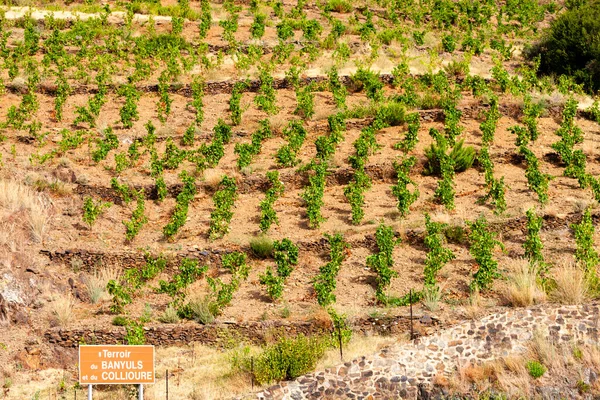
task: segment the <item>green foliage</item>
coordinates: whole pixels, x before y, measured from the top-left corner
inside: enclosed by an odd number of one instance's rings
[[[302,121],[298,120],[291,120],[282,134],[288,139],[288,144],[284,145],[276,152],[276,158],[279,165],[287,167],[291,167],[297,164],[296,156],[298,152],[303,144],[307,134],[306,130],[303,126]]]
[[[204,89],[204,82],[199,79],[200,78],[195,78],[191,85],[193,99],[190,105],[195,108],[195,120],[196,126],[200,126],[204,119],[203,105]],[[201,4],[205,4],[204,2]]]
[[[318,163],[313,162],[309,167],[314,173],[309,178],[309,186],[304,191],[301,196],[305,202],[307,210],[307,214],[309,221],[309,227],[314,229],[319,227],[325,220],[321,213],[321,208],[324,204],[323,199],[324,191],[326,183],[327,168],[327,164],[322,162]]]
[[[127,185],[125,184],[120,184],[116,178],[112,178],[111,181],[111,186],[113,190],[119,194],[125,203],[129,203],[133,200],[135,193],[135,191]]]
[[[112,300],[110,308],[110,311],[115,314],[122,313],[124,310],[124,306],[131,303],[132,300],[128,290],[118,282],[114,280],[110,280],[107,284],[107,289],[108,293],[112,296]]]
[[[335,154],[336,146],[344,139],[344,132],[346,128],[345,117],[343,113],[328,115],[328,122],[330,133],[327,135],[319,136],[315,142],[316,152],[317,150],[316,158],[321,162],[326,162]]]
[[[298,247],[289,239],[285,238],[280,241],[274,241],[274,258],[276,263],[278,275],[285,279],[290,275],[293,269],[293,265],[297,265],[298,261],[298,256],[299,252]]]
[[[537,379],[543,376],[547,370],[545,366],[537,361],[535,361],[531,360],[526,363],[526,366],[527,370],[532,377]]]
[[[600,58],[600,48],[595,44],[600,31],[600,3],[596,1],[581,1],[575,6],[562,13],[553,21],[533,54],[540,57],[540,72],[551,74],[572,76],[576,82],[583,84],[587,91],[594,92],[600,89],[600,70],[596,64]]]
[[[489,110],[485,114],[485,119],[480,125],[480,129],[482,133],[482,145],[486,146],[493,143],[498,121],[501,115],[499,111],[498,102],[498,97],[494,94],[490,99],[490,106]]]
[[[126,328],[126,333],[123,339],[125,344],[130,345],[144,345],[146,342],[144,327],[142,323],[130,320]]]
[[[577,247],[575,254],[575,258],[585,267],[586,272],[595,275],[596,267],[600,261],[600,258],[597,252],[594,248],[594,238],[593,238],[595,230],[590,210],[588,207],[583,214],[581,222],[578,224],[571,224],[571,229],[573,230]]]
[[[367,98],[374,101],[379,101],[383,100],[383,84],[378,76],[375,72],[361,68],[360,67],[352,77],[352,80],[359,90],[365,89],[366,94]]]
[[[166,238],[172,238],[186,222],[187,218],[189,205],[196,193],[195,177],[184,171],[180,175],[183,185],[182,191],[177,195],[175,208],[168,224],[163,229],[163,233]]]
[[[94,224],[99,216],[103,213],[105,209],[109,208],[112,204],[110,202],[106,202],[100,201],[96,202],[90,197],[85,197],[83,205],[83,215],[82,219],[91,229]]]
[[[437,286],[436,275],[446,263],[454,259],[455,255],[450,249],[443,247],[444,239],[443,231],[447,226],[447,224],[439,222],[432,221],[429,215],[425,213],[426,227],[426,234],[424,242],[429,251],[428,252],[426,258],[424,270],[424,282],[425,286]]]
[[[246,356],[237,367],[249,372],[252,371],[255,381],[261,385],[284,380],[292,380],[315,369],[317,363],[323,356],[327,347],[327,342],[319,337],[307,337],[302,334],[300,334],[294,338],[290,338],[286,336],[281,337],[276,343],[269,345],[263,349],[261,353],[251,359]]]
[[[451,34],[448,34],[442,37],[442,47],[445,51],[449,53],[453,53],[456,48],[457,41],[455,37]]]
[[[137,108],[137,104],[142,94],[136,89],[135,85],[131,84],[125,84],[120,87],[118,91],[119,95],[125,97],[125,103],[120,110],[120,115],[123,126],[128,129],[133,127],[133,122],[139,118],[139,113]]]
[[[407,216],[411,205],[416,201],[419,196],[419,191],[415,182],[410,177],[410,171],[416,163],[416,158],[412,156],[402,160],[401,162],[394,162],[394,167],[397,174],[397,184],[391,187],[392,193],[397,199],[397,204],[398,210],[403,218]],[[412,192],[408,189],[408,185],[412,185],[414,189]]]
[[[426,155],[430,161],[426,166],[425,173],[435,170],[432,161],[436,160],[439,167],[442,179],[438,181],[438,185],[434,194],[434,198],[450,210],[454,208],[454,195],[455,197],[454,186],[455,160],[451,156],[447,154],[447,143],[446,138],[439,133],[435,128],[430,128],[430,134],[436,141],[435,145],[432,144],[429,150],[426,150]]]
[[[136,237],[143,225],[147,223],[148,219],[145,214],[145,202],[144,200],[145,196],[144,189],[140,189],[140,191],[136,193],[136,201],[137,201],[135,210],[132,213],[132,218],[128,221],[122,221],[126,229],[126,241],[132,241]]]
[[[161,175],[160,175],[155,178],[155,184],[157,196],[157,201],[161,202],[167,197],[168,193],[166,183],[163,176]]]
[[[495,207],[494,212],[496,215],[500,215],[506,210],[505,191],[504,176],[499,179],[494,177],[494,165],[490,158],[488,147],[484,146],[480,151],[478,158],[479,163],[484,169],[485,181],[488,192],[478,201],[481,205],[491,198],[491,204]]]
[[[330,247],[330,261],[319,269],[319,273],[315,278],[313,287],[317,295],[317,301],[322,306],[326,306],[335,302],[336,298],[334,292],[336,288],[336,278],[342,263],[346,256],[346,251],[345,249],[350,247],[341,234],[337,234],[333,235],[325,234],[325,237],[328,239]]]
[[[231,113],[231,117],[232,123],[235,127],[241,123],[241,118],[243,111],[240,107],[242,96],[244,92],[248,87],[248,83],[245,81],[239,81],[234,84],[232,90],[231,97],[229,103],[229,109]]]
[[[259,280],[260,284],[265,285],[267,294],[270,298],[274,301],[282,297],[283,293],[284,285],[284,279],[281,277],[274,274],[270,266],[264,274],[260,275]]]
[[[399,149],[407,153],[413,150],[416,146],[419,140],[418,136],[418,132],[420,128],[420,117],[418,112],[414,112],[406,116],[406,120],[408,123],[408,129],[403,140],[400,142],[394,145],[394,149]]]
[[[391,279],[398,276],[398,273],[392,269],[394,263],[392,254],[395,246],[399,244],[401,240],[396,238],[392,227],[381,224],[375,233],[375,237],[378,249],[378,253],[368,256],[366,260],[366,264],[373,272],[377,273],[377,278],[376,297],[377,301],[383,304],[388,304],[388,297],[385,292],[387,287],[391,284]]]
[[[297,106],[294,113],[307,120],[311,118],[315,114],[314,107],[314,86],[311,82],[303,87],[296,88],[296,92]]]
[[[261,215],[259,225],[261,232],[267,232],[270,228],[270,226],[274,223],[278,224],[278,218],[273,206],[276,200],[283,195],[285,189],[282,182],[279,179],[279,171],[268,171],[266,176],[270,183],[270,187],[266,192],[265,199],[260,204]]]
[[[195,138],[196,128],[195,123],[192,123],[186,130],[182,138],[182,145],[186,146],[193,145],[195,140]]]
[[[156,292],[168,294],[172,298],[172,302],[175,307],[178,307],[182,305],[185,299],[187,293],[186,288],[200,278],[208,270],[208,266],[199,266],[197,260],[183,258],[179,266],[179,271],[175,274],[172,275],[170,281],[160,280],[159,285]]]
[[[275,275],[270,267],[266,273],[260,276],[260,283],[266,285],[267,293],[274,301],[282,296],[285,281],[290,275],[293,270],[293,266],[298,264],[298,247],[290,240],[285,238],[281,241],[277,241],[273,243],[274,252],[274,256],[276,264],[276,273]]]
[[[231,272],[231,278],[230,283],[225,283],[219,278],[208,277],[207,280],[211,292],[209,296],[212,302],[213,315],[219,315],[225,307],[229,305],[235,292],[239,287],[242,281],[246,280],[248,276],[250,268],[246,263],[246,255],[238,252],[227,254],[222,257],[222,265]]]
[[[235,154],[238,154],[237,167],[241,169],[250,165],[254,156],[260,153],[262,146],[262,142],[268,138],[272,137],[272,131],[268,119],[264,119],[259,122],[260,126],[258,130],[253,133],[251,137],[251,143],[236,143],[234,150]]]
[[[435,175],[440,176],[442,172],[441,162],[451,163],[453,167],[453,172],[462,172],[470,168],[473,164],[476,154],[475,149],[471,146],[464,146],[464,139],[462,139],[455,144],[449,154],[447,154],[448,143],[444,137],[432,128],[430,134],[436,139],[436,143],[431,144],[425,151],[425,155],[427,159],[424,169],[424,175]]]
[[[271,74],[271,68],[264,64],[259,67],[259,75],[260,85],[257,96],[256,96],[254,101],[259,109],[264,111],[270,115],[275,115],[278,111],[278,107],[275,105],[276,101],[276,92],[274,86],[274,80]]]
[[[169,95],[169,90],[170,86],[169,79],[169,75],[168,71],[164,70],[160,75],[158,81],[158,89],[159,99],[157,105],[158,118],[160,122],[165,123],[167,118],[170,113],[173,100]]]
[[[551,146],[559,155],[566,167],[564,172],[565,176],[576,178],[582,178],[585,174],[585,154],[580,151],[574,151],[574,146],[583,142],[583,131],[575,125],[574,120],[576,116],[578,103],[573,98],[569,98],[565,105],[563,112],[561,125],[556,133],[562,139]]]
[[[525,257],[527,257],[531,265],[537,264],[538,265],[544,265],[544,258],[542,252],[543,248],[543,244],[540,237],[540,232],[542,225],[543,218],[541,216],[537,216],[533,208],[526,211],[527,223],[527,237],[523,245],[525,252]]]
[[[325,3],[324,7],[324,11],[328,12],[347,13],[351,12],[353,9],[353,7],[351,3],[345,0],[329,0]]]
[[[219,185],[220,189],[213,195],[213,201],[215,208],[211,213],[211,217],[208,234],[210,239],[214,240],[218,238],[222,238],[229,230],[229,224],[233,215],[232,208],[234,203],[237,198],[237,187],[235,179],[224,175]]]
[[[540,204],[546,204],[548,200],[548,194],[549,180],[553,178],[551,175],[542,173],[539,169],[539,161],[533,152],[524,145],[519,148],[519,153],[525,157],[527,165],[526,173],[525,173],[528,183],[528,187],[537,194]]]
[[[254,39],[258,39],[262,38],[265,32],[265,24],[267,16],[263,14],[258,13],[254,15],[254,20],[250,28],[251,37]]]
[[[331,341],[331,345],[336,347],[340,345],[340,341],[343,344],[348,344],[352,337],[352,329],[345,314],[338,314],[331,306],[327,311],[331,319],[333,326]]]
[[[347,91],[346,86],[340,81],[338,71],[334,66],[328,71],[329,85],[329,89],[332,94],[337,107],[342,109],[346,107],[346,103]]]
[[[469,237],[471,242],[470,251],[478,266],[478,270],[473,275],[473,280],[470,285],[471,290],[485,290],[490,288],[494,279],[500,277],[497,267],[498,263],[493,257],[493,252],[496,247],[504,248],[501,242],[495,239],[497,234],[489,231],[487,221],[483,215],[474,222],[467,222],[471,232]]]
[[[166,142],[165,151],[161,163],[164,169],[170,170],[174,170],[178,168],[181,163],[186,159],[187,153],[185,149],[179,149],[170,136]]]

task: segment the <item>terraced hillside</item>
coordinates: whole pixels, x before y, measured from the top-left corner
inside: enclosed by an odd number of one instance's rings
[[[6,2],[0,13],[0,322],[0,370],[5,398],[71,398],[77,391],[76,347],[78,343],[160,344],[160,370],[168,368],[178,382],[174,398],[225,398],[252,392],[252,382],[263,386],[313,370],[316,360],[293,375],[276,376],[248,370],[249,357],[261,358],[261,347],[285,337],[308,336],[318,342],[320,356],[332,357],[341,341],[354,357],[408,336],[411,324],[408,306],[412,303],[417,336],[508,308],[547,302],[581,303],[597,296],[597,204],[600,197],[600,108],[585,83],[569,76],[541,75],[534,47],[545,30],[570,4],[529,0],[475,3],[464,1],[249,1],[173,1],[39,2]],[[126,398],[130,388],[101,390],[99,398]],[[202,362],[221,366],[212,374],[202,375]],[[148,398],[160,398],[162,387],[147,388]],[[194,358],[198,347],[212,358]]]

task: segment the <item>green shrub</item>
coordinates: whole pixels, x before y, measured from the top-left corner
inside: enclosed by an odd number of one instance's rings
[[[532,54],[540,57],[540,65],[539,70],[543,73],[572,76],[577,83],[582,83],[588,91],[596,91],[600,89],[600,46],[598,46],[598,37],[600,33],[600,1],[591,0],[581,2],[564,13],[554,20],[546,32],[544,37]]]
[[[208,296],[205,297],[192,299],[184,306],[178,312],[179,317],[194,320],[199,323],[205,325],[211,324],[215,320],[215,316],[218,315],[218,305]]]
[[[272,255],[273,249],[273,241],[269,237],[264,235],[259,236],[255,237],[250,240],[250,247],[252,251],[257,257],[262,258],[266,258]]]
[[[393,102],[383,104],[377,111],[376,114],[376,118],[385,126],[398,126],[402,124],[406,121],[406,110],[405,106],[399,103]]]
[[[353,8],[351,3],[345,0],[328,0],[324,7],[324,11],[330,12],[347,13],[351,12]]]
[[[163,313],[158,319],[160,322],[170,324],[175,324],[179,322],[180,320],[177,310],[172,306],[170,305],[169,304]]]
[[[526,363],[526,367],[530,375],[534,378],[538,378],[544,375],[547,370],[545,366],[540,363],[536,361],[529,361]]]
[[[318,362],[323,356],[326,349],[326,341],[318,337],[307,337],[301,334],[294,338],[282,337],[277,343],[267,346],[254,360],[254,366],[253,371],[255,381],[259,384],[265,384],[278,381],[294,379],[313,370]]]
[[[463,172],[472,166],[476,156],[476,150],[471,146],[464,146],[464,139],[456,143],[449,154],[449,156],[453,161],[455,172]],[[424,170],[424,175],[440,175],[441,172],[440,163],[441,154],[444,150],[436,144],[432,144],[427,148],[425,150],[425,155],[427,159]]]
[[[127,325],[129,321],[127,317],[121,316],[115,316],[112,321],[112,325],[117,326],[125,326]]]

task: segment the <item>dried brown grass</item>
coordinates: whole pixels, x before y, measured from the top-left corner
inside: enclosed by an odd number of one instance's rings
[[[10,180],[0,180],[0,206],[5,212],[12,213],[23,211],[27,212],[27,227],[31,234],[32,238],[35,242],[42,242],[46,234],[48,227],[50,202],[47,197],[36,192],[26,185]]]
[[[540,269],[536,266],[530,266],[527,260],[521,259],[511,260],[509,267],[510,272],[508,278],[508,283],[505,295],[509,303],[514,306],[521,307],[525,307],[534,304],[542,303],[546,301],[546,295],[538,281],[538,271]]]
[[[51,317],[58,326],[63,327],[67,326],[74,316],[73,313],[73,309],[75,304],[75,300],[70,294],[64,295],[60,295],[56,296],[50,305],[50,309]]]
[[[553,301],[563,304],[577,305],[582,303],[588,298],[588,283],[583,269],[578,267],[574,262],[561,262],[558,266],[553,269],[552,274],[555,283],[555,287],[551,293],[550,296]]]
[[[119,280],[119,271],[114,268],[103,268],[85,277],[85,287],[92,304],[95,304],[109,297],[106,287],[110,280]]]

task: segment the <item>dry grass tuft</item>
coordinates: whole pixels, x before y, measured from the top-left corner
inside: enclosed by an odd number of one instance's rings
[[[32,239],[37,242],[42,242],[45,236],[48,227],[50,202],[46,197],[36,192],[29,187],[18,182],[7,180],[0,180],[0,207],[11,213],[19,212],[23,210],[27,212],[28,228],[32,235]]]
[[[508,398],[529,398],[531,387],[530,378],[525,366],[525,361],[522,357],[516,356],[509,356],[502,359],[502,368],[498,370],[496,378],[497,378],[498,385]]]
[[[216,168],[214,169],[209,169],[205,170],[203,176],[205,184],[213,190],[217,189],[217,188],[223,177],[226,173],[221,169]]]
[[[75,304],[75,301],[69,293],[68,295],[60,295],[55,298],[52,302],[50,306],[51,318],[61,327],[66,327],[73,317],[73,308]]]
[[[542,303],[546,300],[546,294],[540,286],[537,279],[538,271],[538,266],[530,266],[527,260],[522,259],[518,260],[512,260],[510,267],[511,271],[508,277],[509,281],[506,293],[506,297],[509,303],[514,306],[521,307]]]
[[[554,289],[551,293],[551,299],[559,303],[575,305],[583,303],[588,296],[588,284],[584,271],[572,262],[562,262],[558,267],[553,268],[553,277],[556,285]]]
[[[443,289],[439,286],[426,286],[423,292],[423,299],[422,301],[424,306],[430,311],[434,312],[438,311],[440,307],[440,303],[443,293]]]
[[[464,308],[465,316],[470,319],[476,319],[483,314],[484,308],[483,300],[478,290],[476,290],[470,294],[468,301],[468,304]]]
[[[87,292],[90,298],[91,303],[95,304],[109,297],[106,287],[110,280],[119,280],[119,273],[117,269],[109,268],[103,268],[99,271],[95,271],[94,274],[88,275],[85,279],[85,284]]]
[[[373,354],[387,347],[398,343],[397,338],[377,336],[373,336],[353,335],[353,336],[349,343],[343,347],[343,362],[340,358],[339,348],[330,349],[326,351],[324,356],[318,363],[315,370],[318,371],[335,366],[347,361],[363,356]]]

